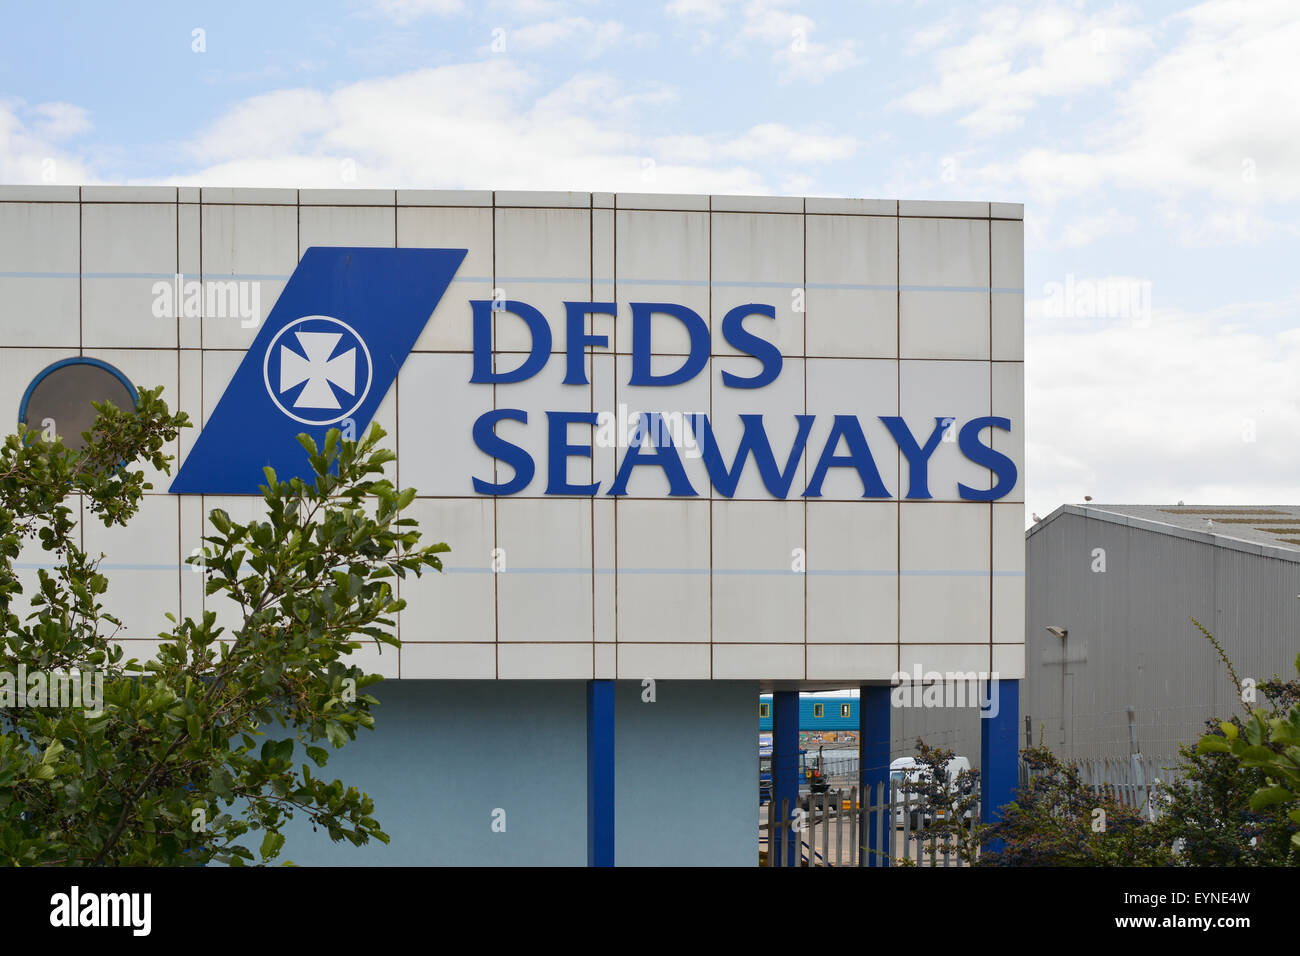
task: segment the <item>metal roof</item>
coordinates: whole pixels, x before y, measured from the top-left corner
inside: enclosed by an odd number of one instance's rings
[[[1198,541],[1216,546],[1300,562],[1300,505],[1215,506],[1211,505],[1137,505],[1088,503],[1079,505],[1063,505],[1030,527],[1026,533],[1027,538],[1041,530],[1062,514],[1070,514]]]

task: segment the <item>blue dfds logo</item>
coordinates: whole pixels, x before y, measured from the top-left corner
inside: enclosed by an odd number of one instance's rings
[[[349,418],[366,399],[371,383],[372,364],[366,344],[353,328],[340,320],[325,316],[308,316],[286,325],[272,340],[266,351],[263,364],[265,384],[273,402],[287,416],[306,425],[331,425]]]
[[[309,464],[295,436],[306,431],[320,445],[331,426],[359,435],[364,432],[465,257],[465,249],[411,249],[309,247],[172,482],[170,492],[180,494],[256,494],[265,480],[264,467],[272,467],[279,479],[310,478]]]

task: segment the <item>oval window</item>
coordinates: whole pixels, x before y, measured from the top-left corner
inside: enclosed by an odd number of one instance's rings
[[[57,362],[41,371],[27,388],[20,405],[19,420],[31,430],[48,439],[57,434],[68,448],[80,451],[85,445],[81,434],[91,429],[97,414],[91,402],[111,401],[118,409],[135,410],[138,393],[127,377],[116,368],[99,360],[79,356]]]

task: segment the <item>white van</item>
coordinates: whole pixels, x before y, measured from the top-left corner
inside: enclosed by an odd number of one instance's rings
[[[920,822],[921,798],[920,794],[909,789],[907,785],[922,780],[925,769],[918,765],[916,757],[899,757],[890,763],[891,792],[896,783],[898,803],[894,811],[894,826],[901,827],[904,823],[904,805],[909,809],[911,820],[911,828],[916,828]],[[960,774],[971,769],[969,759],[964,756],[954,756],[948,763],[946,769],[951,784],[955,787]],[[947,813],[947,808],[940,808],[933,814],[941,819]],[[966,819],[970,819],[972,811],[968,809],[964,815]],[[928,818],[931,811],[926,811]]]
[[[912,825],[915,826],[917,822],[916,806],[918,801],[918,795],[907,790],[907,784],[918,781],[921,773],[915,758],[910,756],[894,759],[890,765],[890,793],[896,797],[898,802],[894,810],[894,825],[901,828],[904,824],[904,806],[906,805],[911,809]]]

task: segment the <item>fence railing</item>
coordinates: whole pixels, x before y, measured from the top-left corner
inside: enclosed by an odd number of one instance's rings
[[[1180,779],[1180,773],[1170,758],[1136,755],[1074,759],[1068,763],[1078,769],[1081,781],[1096,793],[1109,795],[1122,805],[1136,810],[1152,821],[1158,818],[1163,805],[1158,795],[1158,783],[1171,784]],[[1023,789],[1036,774],[1021,759],[1019,769],[1019,783]]]
[[[824,777],[832,781],[841,780],[851,780],[857,778],[859,773],[859,757],[855,754],[847,757],[823,757],[821,764],[821,769]],[[816,759],[810,761],[810,766],[817,766]]]
[[[875,785],[873,793],[859,793],[859,787],[837,788],[821,794],[802,793],[793,806],[788,798],[766,803],[766,818],[759,826],[760,851],[770,866],[840,866],[867,867],[892,865],[964,866],[979,856],[975,836],[978,819],[978,784],[959,825],[944,818],[953,808],[930,807],[922,795],[899,789],[897,782]],[[1083,783],[1099,794],[1106,793],[1155,821],[1162,807],[1157,783],[1172,783],[1180,777],[1168,758],[1136,756],[1089,758],[1073,761]],[[1036,774],[1022,759],[1019,765],[1019,784],[1023,789]],[[825,761],[824,775],[834,780],[832,766],[837,770],[848,761]]]
[[[827,866],[872,867],[894,865],[941,866],[964,866],[960,845],[973,846],[977,813],[971,812],[957,827],[936,825],[952,808],[930,808],[920,795],[899,790],[896,784],[877,784],[867,800],[859,800],[859,787],[802,795],[793,807],[789,798],[767,803],[767,820],[760,824],[760,852],[765,854],[769,866]]]

